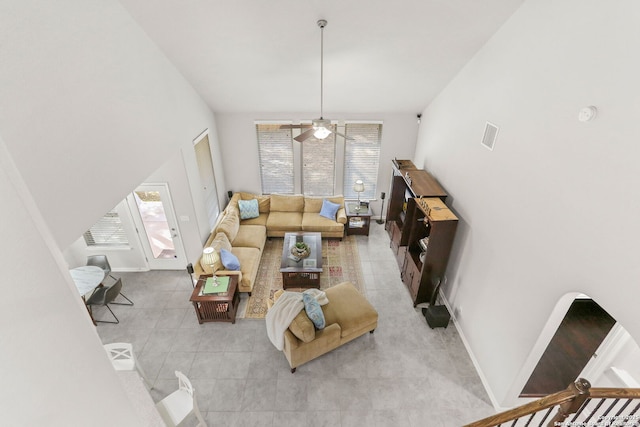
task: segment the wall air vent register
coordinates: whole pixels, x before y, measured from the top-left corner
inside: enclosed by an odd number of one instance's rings
[[[498,126],[495,125],[489,122],[486,122],[484,133],[481,143],[484,146],[488,149],[492,151],[494,147],[497,136],[499,130]]]

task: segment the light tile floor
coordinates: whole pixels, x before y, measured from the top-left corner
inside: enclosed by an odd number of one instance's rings
[[[98,324],[97,330],[103,342],[131,342],[144,369],[154,384],[151,394],[156,402],[177,388],[174,370],[180,370],[192,380],[201,410],[209,426],[260,426],[273,427],[300,426],[363,426],[424,427],[459,426],[495,413],[471,361],[452,322],[448,328],[429,329],[419,307],[414,309],[389,246],[389,239],[383,226],[373,222],[369,237],[357,236],[366,287],[366,295],[379,312],[378,329],[300,367],[292,375],[284,355],[275,349],[267,338],[264,321],[255,319],[237,319],[236,323],[211,323],[199,325],[189,299],[192,289],[187,271],[154,271],[142,273],[119,273],[123,280],[123,293],[135,302],[134,306],[112,306],[121,322],[117,325]],[[102,309],[95,312],[97,319],[110,315]],[[195,417],[187,425],[197,425]]]

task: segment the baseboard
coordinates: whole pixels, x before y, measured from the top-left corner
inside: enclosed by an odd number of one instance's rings
[[[497,412],[505,411],[511,409],[510,407],[502,407],[493,393],[485,376],[477,360],[470,347],[469,343],[460,327],[459,328],[458,322],[453,310],[445,296],[441,288],[439,292],[440,299],[449,311],[452,320],[456,329],[475,368],[488,395],[492,405]]]

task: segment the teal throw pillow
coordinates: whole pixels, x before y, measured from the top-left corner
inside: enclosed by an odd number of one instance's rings
[[[238,205],[240,213],[240,218],[244,220],[245,219],[257,218],[259,215],[259,205],[257,199],[252,199],[250,200],[239,200]]]
[[[322,208],[319,214],[319,215],[335,221],[337,212],[339,210],[340,206],[339,204],[331,202],[331,201],[324,199],[323,201]]]
[[[309,318],[317,329],[324,329],[325,325],[325,321],[324,314],[318,301],[312,296],[308,294],[303,292],[302,295],[306,313]]]
[[[220,255],[221,261],[224,267],[228,270],[233,270],[235,271],[240,270],[240,264],[238,258],[234,254],[230,252],[225,249],[220,249]]]

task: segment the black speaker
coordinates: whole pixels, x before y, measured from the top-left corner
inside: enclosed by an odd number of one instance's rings
[[[450,319],[450,315],[445,305],[431,305],[428,307],[423,307],[422,312],[426,319],[427,323],[431,329],[441,327],[447,328]]]
[[[383,217],[384,205],[385,193],[383,192],[382,191],[380,196],[382,203],[381,207],[380,218],[377,220],[375,221],[379,224],[383,224],[384,222]]]
[[[193,277],[194,269],[192,264],[190,262],[186,267],[187,273],[188,273],[190,278],[190,282],[192,285],[192,287],[195,287],[195,282],[194,284]]]
[[[228,194],[228,198],[231,199],[233,195],[233,192],[232,191],[228,191],[227,194]]]

